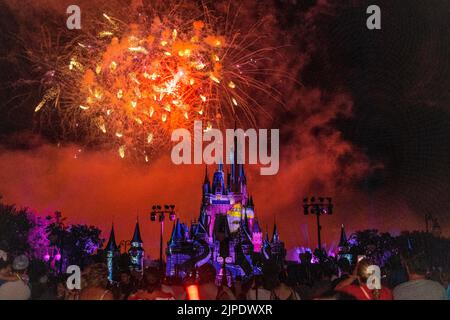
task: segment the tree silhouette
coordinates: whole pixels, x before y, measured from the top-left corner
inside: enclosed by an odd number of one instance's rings
[[[0,249],[1,249],[13,255],[24,253],[30,251],[30,245],[28,241],[28,235],[33,226],[33,222],[28,219],[29,213],[27,209],[18,209],[13,205],[8,205],[0,204]]]

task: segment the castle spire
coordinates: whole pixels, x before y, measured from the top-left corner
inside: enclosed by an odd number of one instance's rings
[[[275,222],[274,224],[274,228],[273,230],[272,241],[270,242],[274,243],[279,242],[279,236],[277,228],[277,224]]]
[[[342,223],[341,228],[340,240],[338,246],[339,247],[346,247],[348,244],[348,242],[344,227],[344,223],[343,225]]]
[[[253,198],[254,197],[250,196],[247,204],[248,207],[254,209],[254,203]]]
[[[171,236],[168,242],[168,244],[169,246],[173,244],[174,244],[175,240],[176,227],[176,223],[177,222],[173,223],[172,231],[171,232]]]
[[[108,242],[105,249],[108,251],[113,252],[118,251],[118,247],[116,243],[115,236],[114,228],[114,224],[112,224],[111,231],[110,233]]]
[[[114,273],[116,266],[115,259],[119,253],[119,250],[115,239],[114,224],[112,224],[111,231],[110,233],[108,242],[105,249],[106,253],[106,259],[108,271],[108,279],[111,283],[113,280]]]
[[[140,232],[139,223],[138,219],[135,226],[135,228],[132,240],[131,239],[132,244],[133,242],[138,243],[143,243]]]
[[[214,174],[213,176],[213,180],[211,190],[212,188],[212,193],[217,194],[217,193],[224,194],[226,190],[225,189],[224,175],[222,162],[219,162],[218,169]]]
[[[249,233],[250,233],[249,226],[249,224],[247,212],[245,212],[244,217],[244,224],[245,230]]]
[[[205,166],[205,175],[202,190],[203,192],[203,196],[211,192],[211,187],[209,178],[208,173],[207,166]]]
[[[177,218],[175,228],[174,240],[177,241],[177,240],[181,240],[183,236],[182,224],[180,222],[179,218]]]
[[[142,274],[142,273],[144,269],[144,254],[143,243],[140,232],[139,223],[139,219],[137,219],[135,228],[129,251],[131,267],[133,270]]]

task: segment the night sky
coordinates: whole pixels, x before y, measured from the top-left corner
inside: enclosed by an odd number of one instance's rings
[[[440,0],[412,1],[364,1],[286,0],[260,3],[246,0],[242,6],[243,21],[266,17],[265,31],[272,36],[266,41],[272,45],[284,46],[273,59],[271,67],[289,72],[298,82],[269,76],[264,80],[282,90],[285,106],[269,108],[272,117],[261,119],[261,127],[281,128],[280,173],[274,177],[260,176],[258,168],[247,166],[250,193],[254,195],[257,214],[263,227],[271,230],[274,220],[278,223],[282,238],[289,248],[299,245],[315,245],[315,219],[303,216],[300,203],[305,195],[331,195],[336,205],[335,214],[323,218],[324,238],[328,246],[337,245],[340,223],[345,223],[349,232],[365,228],[396,232],[406,229],[423,229],[425,212],[437,217],[445,235],[450,235],[450,142],[450,2]],[[174,203],[182,220],[189,221],[198,215],[204,166],[174,166],[170,161],[168,152],[164,152],[148,166],[128,163],[107,151],[81,147],[75,139],[60,141],[52,134],[53,126],[38,126],[34,109],[40,98],[40,81],[33,66],[26,58],[26,49],[35,46],[43,25],[54,33],[65,20],[66,1],[4,1],[0,3],[0,193],[6,202],[29,207],[44,214],[59,209],[72,221],[97,225],[107,232],[112,221],[118,222],[118,239],[130,237],[137,213],[143,222],[144,241],[151,254],[157,251],[156,227],[147,220],[151,205],[158,203]],[[366,27],[366,7],[377,3],[382,9],[382,30],[369,31]],[[100,7],[105,1],[78,1],[80,6],[89,11],[94,2]]]

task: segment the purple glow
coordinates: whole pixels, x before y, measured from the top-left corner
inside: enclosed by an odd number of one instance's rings
[[[59,253],[55,255],[55,259],[56,261],[60,261],[61,257],[61,254]]]
[[[47,252],[47,254],[45,254],[43,258],[44,260],[44,261],[48,262],[50,260],[50,256]]]

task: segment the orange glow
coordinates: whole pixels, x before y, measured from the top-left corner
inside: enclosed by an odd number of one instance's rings
[[[190,285],[185,289],[187,289],[188,299],[191,300],[200,300],[199,294],[198,287],[197,285]]]
[[[175,28],[153,29],[153,34],[146,34],[148,29],[145,25],[130,24],[128,32],[119,38],[115,36],[108,45],[98,53],[99,60],[95,62],[95,72],[89,67],[82,73],[81,90],[84,96],[83,115],[89,118],[96,119],[101,132],[115,134],[109,138],[120,147],[120,157],[125,157],[125,146],[129,150],[140,150],[144,156],[148,147],[148,136],[152,131],[152,141],[159,138],[159,134],[177,128],[189,128],[195,120],[210,120],[212,113],[205,112],[209,107],[208,101],[219,101],[213,88],[220,85],[222,65],[218,62],[226,39],[206,32],[205,23],[201,21],[194,21],[190,28],[181,32]],[[76,61],[73,57],[70,65],[72,70],[79,69]],[[104,18],[111,22],[113,18],[104,14]],[[101,116],[108,110],[108,117]],[[142,137],[147,137],[146,141],[141,141]],[[100,66],[110,66],[104,69]],[[120,137],[115,132],[121,132]]]

